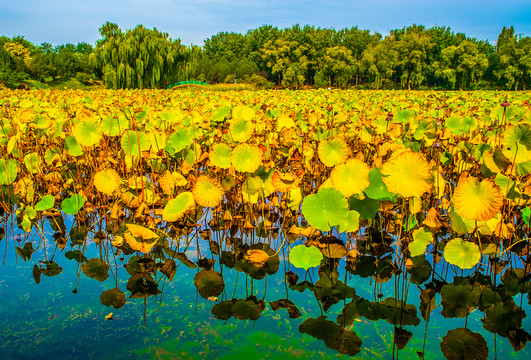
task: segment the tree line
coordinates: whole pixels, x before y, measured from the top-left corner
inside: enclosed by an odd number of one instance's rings
[[[101,37],[94,46],[83,42],[56,46],[46,43],[35,45],[20,36],[9,38],[5,36],[0,37],[0,82],[12,87],[28,79],[46,82],[61,78],[74,78],[84,83],[102,81],[107,88],[119,89],[130,88],[163,88],[178,81],[197,80],[212,83],[251,83],[260,88],[277,86],[300,88],[304,86],[323,87],[351,87],[379,89],[393,88],[412,89],[426,88],[449,89],[499,89],[524,90],[531,85],[531,37],[517,34],[513,27],[503,27],[495,44],[469,37],[462,33],[454,33],[449,27],[439,26],[427,28],[419,24],[393,30],[386,36],[354,27],[337,30],[306,25],[280,29],[270,25],[264,25],[245,33],[221,32],[205,40],[203,46],[184,46],[179,39],[173,39],[166,33],[140,25],[130,30],[121,30],[117,24],[106,22],[99,30]]]

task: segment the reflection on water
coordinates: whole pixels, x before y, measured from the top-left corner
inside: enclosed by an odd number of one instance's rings
[[[291,236],[277,230],[260,228],[250,231],[228,227],[219,228],[210,220],[211,227],[159,227],[160,238],[149,254],[143,255],[131,249],[127,243],[118,244],[119,236],[107,236],[107,231],[125,232],[128,228],[123,219],[109,220],[104,229],[87,231],[83,221],[69,219],[66,224],[58,217],[47,222],[44,229],[46,244],[38,233],[24,236],[8,221],[4,222],[4,265],[0,274],[0,307],[2,311],[0,355],[9,359],[74,359],[95,358],[230,359],[237,357],[283,359],[298,358],[326,359],[347,357],[373,358],[461,359],[473,354],[480,358],[526,358],[531,355],[528,345],[529,278],[521,263],[507,263],[496,277],[488,276],[487,263],[481,270],[465,272],[439,260],[437,253],[413,258],[407,262],[396,250],[392,237],[367,227],[357,239],[358,256],[347,255],[347,244],[353,239],[330,236]],[[319,248],[325,256],[319,266],[305,271],[292,265],[288,259],[289,249],[304,241]],[[258,249],[269,255],[260,260]]]

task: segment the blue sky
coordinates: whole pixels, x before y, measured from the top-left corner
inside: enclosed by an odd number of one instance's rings
[[[133,28],[139,24],[166,32],[173,38],[180,38],[184,44],[202,45],[204,39],[222,31],[232,31],[242,33],[265,24],[269,24],[283,28],[296,24],[338,29],[356,26],[386,35],[390,30],[414,24],[448,26],[455,32],[463,32],[469,36],[494,43],[503,26],[514,25],[516,32],[525,36],[531,36],[531,0],[470,0],[353,0],[349,1],[329,0],[118,0],[20,0],[16,1],[2,0],[0,6],[0,35],[12,36],[22,35],[35,44],[47,42],[57,45],[67,43],[87,42],[93,44],[100,38],[98,30],[105,21],[116,22],[123,30]]]

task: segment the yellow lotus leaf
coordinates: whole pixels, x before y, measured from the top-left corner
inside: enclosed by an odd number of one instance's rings
[[[184,186],[189,182],[182,175],[177,172],[172,172],[166,171],[159,179],[159,183],[164,193],[168,195],[172,195],[174,190],[178,186]]]
[[[193,195],[196,202],[200,205],[204,207],[212,207],[217,206],[220,202],[223,196],[223,189],[221,185],[216,180],[205,175],[201,175],[197,180],[192,190]]]
[[[319,234],[319,230],[313,227],[309,227],[303,228],[293,225],[290,229],[288,233],[292,235],[300,236],[304,236],[308,238],[309,238],[315,235]]]
[[[369,167],[362,161],[356,158],[348,160],[344,163],[335,166],[331,173],[330,177],[334,188],[342,193],[342,196],[349,197],[355,194],[359,194],[369,186]]]
[[[256,146],[252,146],[245,143],[241,144],[234,148],[231,157],[231,161],[234,167],[237,171],[244,172],[252,172],[256,171],[262,162],[262,151]]]
[[[122,246],[124,240],[122,236],[115,236],[113,240],[111,242],[113,246],[118,247]]]
[[[157,234],[147,228],[144,227],[140,225],[132,224],[126,224],[126,226],[129,231],[133,236],[138,237],[139,237],[145,240],[156,239],[159,237]]]
[[[80,145],[88,147],[91,147],[99,143],[102,137],[101,124],[100,120],[96,118],[88,118],[79,122],[74,128],[73,133],[75,138]]]
[[[347,260],[350,261],[354,261],[359,255],[359,251],[356,250],[358,249],[351,249],[347,254]]]
[[[282,173],[275,171],[272,176],[271,180],[273,187],[277,190],[281,192],[287,192],[298,187],[301,179],[292,173]]]
[[[426,192],[430,191],[431,187],[430,179],[431,175],[429,165],[421,155],[415,152],[408,151],[402,153],[397,156],[392,158],[382,166],[381,172],[383,176],[382,179],[390,192],[402,195],[404,197],[420,197]]]
[[[143,253],[149,253],[153,247],[154,247],[157,242],[156,239],[151,239],[148,241],[144,241],[147,240],[140,237],[136,237],[129,231],[124,232],[124,237],[127,243],[133,250],[142,252]],[[145,229],[149,231],[151,230]]]
[[[255,250],[248,250],[245,256],[246,259],[252,264],[256,267],[260,268],[263,267],[269,258],[269,256],[265,251],[257,249],[253,249]]]
[[[458,213],[465,218],[481,221],[485,221],[494,217],[501,209],[504,197],[501,188],[491,180],[487,179],[480,181],[474,177],[460,178],[452,199]]]
[[[319,158],[324,165],[331,167],[346,161],[350,154],[350,150],[347,144],[343,139],[337,138],[333,138],[331,139],[327,139],[320,142],[318,148],[318,154]]]
[[[444,224],[441,216],[438,212],[436,208],[432,207],[428,212],[426,218],[423,222],[423,225],[427,226],[433,229],[441,228]]]
[[[97,172],[94,176],[94,184],[98,191],[108,195],[112,195],[114,191],[118,190],[120,185],[121,179],[118,173],[113,169],[105,169]]]

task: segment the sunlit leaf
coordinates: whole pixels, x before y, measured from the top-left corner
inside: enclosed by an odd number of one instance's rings
[[[91,147],[99,143],[102,137],[101,126],[100,121],[96,118],[88,118],[79,122],[74,128],[73,132],[75,139],[81,145],[87,147]]]
[[[18,173],[18,162],[13,159],[5,160],[0,158],[0,185],[7,185],[11,184],[16,180]]]
[[[192,190],[193,195],[195,200],[198,205],[205,207],[215,207],[220,203],[223,196],[223,189],[219,183],[214,179],[205,175],[201,175],[197,180]]]
[[[84,206],[85,200],[84,196],[80,194],[75,194],[70,197],[63,200],[61,204],[62,209],[65,214],[73,215],[77,214],[79,210]]]
[[[172,222],[179,220],[183,216],[185,212],[191,209],[195,206],[194,195],[190,192],[183,192],[174,199],[169,200],[163,210],[163,218],[165,221]]]
[[[415,257],[424,254],[427,246],[433,242],[433,234],[429,228],[424,227],[413,231],[413,241],[409,244],[409,248],[411,257]]]
[[[369,186],[369,167],[361,160],[355,158],[348,160],[344,163],[339,164],[335,166],[331,173],[331,179],[333,187],[341,192],[345,198],[355,194],[359,194]]]
[[[348,205],[344,196],[337,190],[333,188],[325,188],[320,190],[319,190],[317,194],[311,194],[304,198],[302,205],[302,213],[310,225],[320,230],[326,231],[330,230],[330,227],[344,223],[346,217],[348,212]]]
[[[431,175],[429,166],[425,159],[418,153],[409,151],[402,153],[385,163],[380,171],[383,176],[383,180],[389,191],[407,197],[420,197],[426,192],[430,191],[431,187],[430,179]]]
[[[227,169],[231,167],[231,163],[232,149],[231,147],[223,143],[217,143],[212,146],[209,157],[211,162],[213,165],[223,169]]]
[[[54,206],[55,200],[54,196],[52,195],[46,195],[42,197],[42,198],[35,206],[35,210],[37,211],[41,211],[50,209]]]
[[[258,147],[245,144],[241,144],[234,148],[231,157],[231,161],[234,167],[237,171],[244,172],[252,172],[256,171],[262,162],[262,151]]]
[[[97,172],[94,176],[94,184],[98,191],[102,192],[107,195],[113,195],[114,191],[118,190],[120,185],[121,179],[118,173],[113,169],[105,169]]]
[[[329,167],[345,162],[350,154],[350,150],[347,145],[345,141],[339,138],[332,138],[320,142],[318,148],[318,156],[322,163]]]
[[[468,177],[460,180],[454,192],[452,199],[458,213],[465,218],[481,221],[485,221],[490,219],[496,215],[500,210],[503,203],[503,195],[501,189],[495,183],[488,179],[480,181],[473,177]]]
[[[463,240],[459,238],[456,238],[449,241],[446,245],[444,249],[444,257],[449,264],[455,265],[462,269],[469,269],[473,267],[478,264],[481,257],[481,252],[478,246],[472,242]]]
[[[295,267],[302,268],[307,270],[311,267],[319,266],[320,263],[323,258],[323,255],[319,249],[314,246],[308,247],[304,245],[298,245],[291,249],[289,256],[289,260]]]

